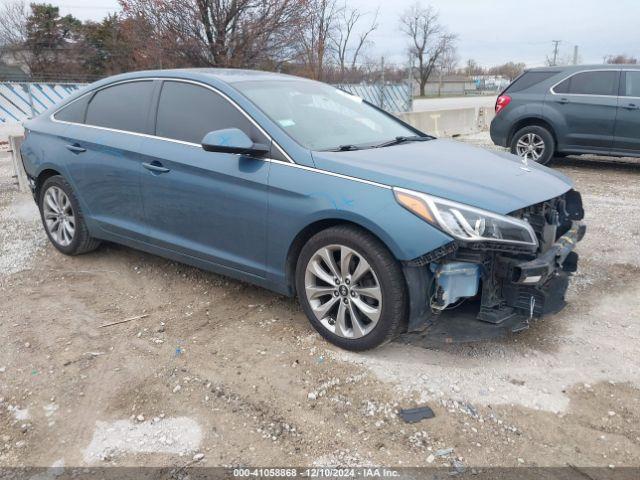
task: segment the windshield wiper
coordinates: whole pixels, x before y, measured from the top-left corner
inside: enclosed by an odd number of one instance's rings
[[[359,150],[362,148],[360,147],[355,145],[349,144],[344,144],[346,145],[341,145],[336,148],[325,150],[328,151],[334,151],[338,152],[343,151],[352,151]]]
[[[391,140],[377,145],[373,148],[381,148],[396,145],[403,143],[416,141],[418,142],[431,140],[433,137],[414,135],[416,136],[398,136]]]

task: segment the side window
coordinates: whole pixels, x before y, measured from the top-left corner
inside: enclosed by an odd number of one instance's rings
[[[640,71],[632,71],[630,72],[625,72],[625,82],[623,94],[625,96],[632,97],[636,97],[640,98]]]
[[[619,71],[596,71],[594,72],[584,72],[576,74],[555,87],[554,90],[557,93],[578,94],[589,95],[617,95]]]
[[[555,86],[553,89],[555,93],[564,94],[565,94],[569,93],[571,81],[571,78],[568,78],[561,83]]]
[[[228,128],[238,128],[244,132],[255,142],[263,143],[268,141],[257,128],[233,105],[220,95],[206,88],[182,82],[164,81],[159,101],[156,124],[156,135],[162,137],[200,144],[205,135],[211,131]]]
[[[84,119],[87,105],[91,97],[90,93],[74,101],[56,113],[53,117],[57,120],[78,123],[84,123]]]
[[[150,81],[138,81],[119,84],[99,90],[93,97],[89,103],[86,115],[86,124],[140,133],[147,133],[147,118],[154,84]]]

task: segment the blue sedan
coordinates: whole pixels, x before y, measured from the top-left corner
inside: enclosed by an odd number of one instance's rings
[[[576,270],[578,257],[573,248],[584,234],[582,201],[569,179],[549,169],[508,154],[490,152],[427,135],[363,100],[325,84],[287,75],[243,70],[192,69],[139,72],[111,77],[91,85],[54,109],[26,123],[22,152],[24,163],[48,238],[61,253],[75,255],[93,251],[101,241],[115,242],[256,284],[282,294],[297,296],[313,327],[329,341],[345,349],[363,350],[379,346],[403,332],[425,330],[443,311],[470,304],[477,321],[518,330],[527,326],[530,319],[562,309],[569,276]]]

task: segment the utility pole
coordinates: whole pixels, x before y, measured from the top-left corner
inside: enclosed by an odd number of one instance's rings
[[[380,99],[380,109],[384,109],[385,84],[385,60],[383,55],[381,58],[381,78]]]
[[[409,90],[408,99],[407,111],[411,111],[413,102],[413,87],[414,83],[413,68],[414,63],[413,59],[413,55],[409,52],[408,78],[407,81]]]
[[[577,65],[579,61],[579,46],[575,44],[574,48],[573,61],[573,65]]]
[[[554,44],[554,50],[552,66],[556,66],[557,64],[557,60],[559,49],[559,45],[561,41],[562,40],[554,40],[552,41]]]

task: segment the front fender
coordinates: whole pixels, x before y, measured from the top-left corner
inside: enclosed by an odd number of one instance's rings
[[[334,220],[351,222],[364,228],[378,237],[399,261],[408,261],[421,256],[451,241],[450,237],[406,210],[397,203],[391,189],[365,182],[358,181],[312,169],[303,169],[292,165],[272,162],[270,174],[268,237],[269,243],[267,263],[267,276],[276,283],[286,285],[286,268],[288,252],[296,236],[308,226],[321,220]]]

